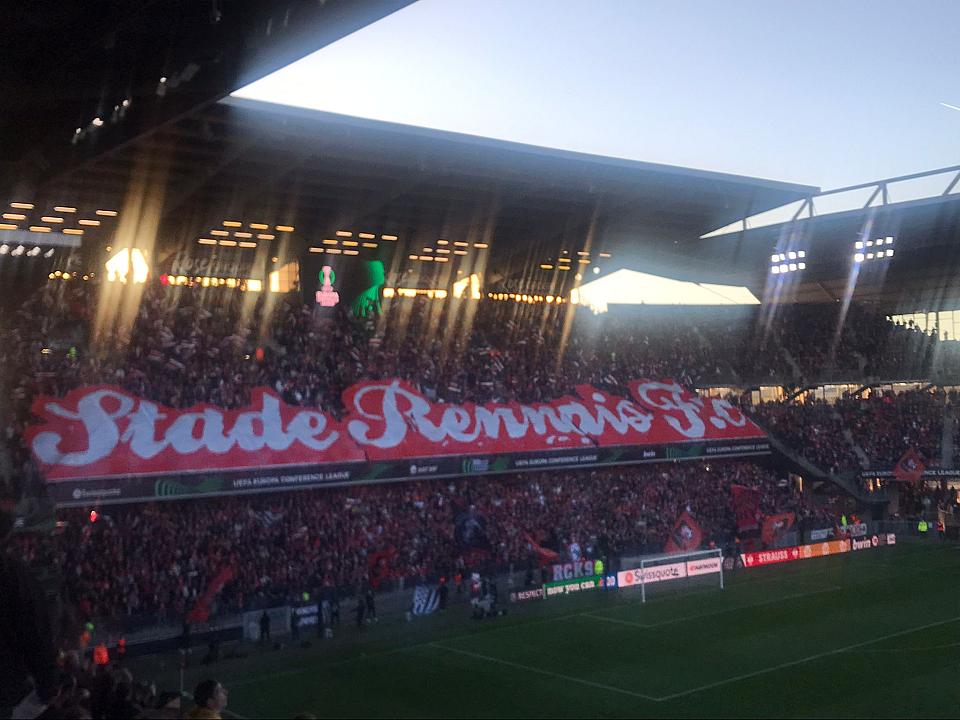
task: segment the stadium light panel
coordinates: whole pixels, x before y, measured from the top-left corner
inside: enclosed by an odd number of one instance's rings
[[[862,262],[866,259],[865,258],[864,254],[859,252],[854,255],[854,258],[855,262]]]

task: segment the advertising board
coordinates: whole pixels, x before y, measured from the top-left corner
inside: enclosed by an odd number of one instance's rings
[[[740,555],[743,566],[749,568],[828,556],[845,553],[855,550],[873,549],[885,545],[896,545],[896,535],[892,533],[875,535],[862,539],[854,539],[833,540],[780,549],[746,553]]]

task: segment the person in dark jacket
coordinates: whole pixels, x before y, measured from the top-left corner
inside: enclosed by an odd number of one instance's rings
[[[40,584],[25,564],[7,554],[7,541],[13,526],[13,518],[9,508],[0,507],[0,679],[0,717],[9,717],[12,709],[30,694],[32,684],[39,704],[46,705],[57,693],[56,649],[50,605]]]

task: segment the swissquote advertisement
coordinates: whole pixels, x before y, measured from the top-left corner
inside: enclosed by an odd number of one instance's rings
[[[250,406],[229,411],[204,404],[181,410],[164,407],[112,386],[82,387],[62,398],[38,397],[32,411],[43,422],[29,428],[26,435],[32,452],[43,473],[52,499],[61,504],[83,504],[188,495],[287,489],[317,485],[627,463],[767,454],[770,448],[763,431],[726,400],[700,397],[672,381],[637,380],[629,383],[630,397],[619,397],[588,386],[577,387],[577,395],[537,404],[448,404],[432,402],[401,379],[358,382],[342,394],[346,413],[341,420],[321,409],[291,406],[269,389],[254,390]]]

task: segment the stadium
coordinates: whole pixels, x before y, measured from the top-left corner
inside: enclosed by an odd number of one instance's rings
[[[0,717],[810,717],[952,717],[958,713],[960,644],[959,288],[960,164],[833,188],[591,154],[242,98],[239,89],[412,4],[406,0],[257,2],[146,3],[137,11],[109,2],[95,23],[81,2],[25,10],[5,88],[43,85],[43,93],[14,92],[0,138],[6,172],[0,177],[0,550]],[[47,30],[72,28],[67,46]]]

